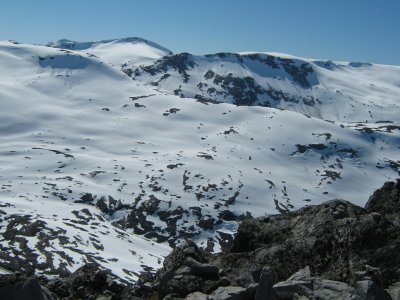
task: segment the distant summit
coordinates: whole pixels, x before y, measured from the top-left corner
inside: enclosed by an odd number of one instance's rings
[[[64,39],[54,42],[50,42],[45,46],[56,48],[80,51],[94,55],[113,65],[120,66],[124,65],[133,66],[137,64],[142,64],[162,57],[167,55],[171,55],[172,51],[153,42],[141,38],[133,37],[127,38],[102,40],[100,41],[80,42]]]

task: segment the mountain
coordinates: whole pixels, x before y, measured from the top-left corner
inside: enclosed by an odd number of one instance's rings
[[[72,43],[65,40],[45,46],[0,42],[0,96],[2,108],[0,112],[0,179],[0,266],[7,269],[48,274],[61,274],[74,271],[85,262],[97,262],[124,282],[135,280],[141,271],[160,267],[164,257],[185,237],[215,253],[230,246],[240,221],[251,216],[258,217],[268,213],[284,212],[335,198],[341,198],[363,206],[370,193],[386,181],[395,179],[400,173],[399,143],[400,67],[365,64],[324,62],[270,54],[220,54],[205,56],[172,54],[160,46],[141,40],[122,39],[92,43]]]
[[[137,64],[144,64],[167,55],[172,55],[171,51],[157,44],[141,38],[133,37],[131,38],[115,39],[96,41],[98,42],[78,42],[65,39],[48,43],[47,46],[56,48],[73,50],[84,53],[88,53],[98,57],[104,61],[113,65],[119,66],[124,65],[124,67],[131,67]]]
[[[317,118],[339,122],[372,122],[396,119],[396,110],[398,106],[400,68],[394,66],[376,65],[364,63],[348,63],[305,59],[278,53],[223,53],[201,56],[196,56],[184,53],[161,57],[151,65],[122,68],[124,72],[134,79],[165,93],[211,102],[224,102],[240,105],[254,105],[289,110],[309,115]]]

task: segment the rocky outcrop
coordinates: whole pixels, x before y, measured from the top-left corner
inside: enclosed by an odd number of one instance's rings
[[[224,275],[217,266],[209,263],[209,256],[201,249],[197,247],[195,243],[187,240],[184,244],[177,248],[164,260],[164,266],[159,272],[157,277],[158,295],[162,298],[169,294],[183,297],[191,293],[198,291],[207,294],[211,293],[219,287],[229,285],[229,280],[222,275]]]
[[[31,278],[23,276],[19,273],[15,274],[11,273],[7,274],[0,275],[0,299],[15,300],[56,300],[57,296],[53,293],[49,291],[46,287],[40,285],[38,278]]]
[[[343,200],[333,200],[319,205],[306,207],[294,212],[254,219],[245,219],[240,226],[232,248],[229,252],[216,255],[199,248],[194,242],[187,240],[173,250],[171,254],[165,258],[163,268],[156,273],[142,273],[137,282],[130,286],[125,286],[113,281],[110,274],[95,264],[86,265],[66,277],[53,279],[27,277],[17,274],[8,274],[0,275],[0,299],[108,299],[112,300],[125,299],[190,299],[194,300],[289,299],[350,299],[355,300],[368,299],[387,300],[400,298],[400,234],[398,222],[399,214],[399,181],[387,183],[372,195],[364,209]]]
[[[217,255],[212,255],[205,253],[189,242],[178,248],[165,260],[164,268],[158,274],[158,294],[160,298],[173,297],[192,299],[357,299],[396,299],[400,293],[400,272],[400,234],[398,223],[399,181],[386,184],[373,194],[364,209],[343,200],[333,200],[319,205],[306,207],[294,212],[244,220],[240,226],[232,248],[229,252]],[[205,265],[213,272],[194,275],[195,271],[188,266]],[[213,285],[205,287],[207,281],[213,279]]]
[[[365,265],[381,268],[383,284],[387,286],[391,283],[400,280],[400,275],[398,271],[400,264],[400,233],[397,225],[378,211],[371,212],[342,200],[333,200],[320,205],[307,207],[292,213],[270,216],[258,219],[249,219],[244,221],[239,228],[231,254],[225,255],[223,264],[230,265],[234,260],[236,265],[246,256],[245,264],[250,262],[254,265],[259,266],[269,264],[277,270],[280,279],[286,278],[299,269],[309,265],[312,272],[328,279],[354,283],[355,274],[360,271],[365,271]]]
[[[397,225],[399,224],[400,208],[400,178],[396,182],[386,182],[380,189],[376,190],[373,194],[369,199],[365,207],[368,212],[377,212],[383,215],[392,221],[395,221]]]

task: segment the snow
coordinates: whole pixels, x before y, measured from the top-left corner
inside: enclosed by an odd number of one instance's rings
[[[0,275],[10,274],[13,273],[5,269],[0,267]]]
[[[148,63],[164,56],[172,53],[171,51],[159,45],[140,38],[127,38],[121,39],[104,40],[96,42],[77,42],[66,40],[61,40],[47,45],[58,48],[75,50],[81,53],[88,53],[98,57],[108,63],[119,67],[124,64],[130,66]]]
[[[194,98],[198,95],[220,102],[235,103],[234,97],[214,79],[217,77],[206,78],[207,72],[212,71],[216,76],[229,77],[238,79],[253,78],[255,85],[267,91],[273,91],[286,94],[287,101],[274,99],[270,95],[263,93],[257,95],[256,104],[268,103],[273,107],[303,113],[317,118],[339,122],[349,122],[362,121],[375,122],[381,120],[393,120],[397,119],[398,97],[400,90],[400,67],[386,65],[321,61],[313,59],[306,59],[279,53],[265,53],[246,52],[238,54],[224,53],[222,55],[190,56],[188,60],[195,66],[187,68],[188,82],[184,81],[178,69],[171,67],[165,69],[154,75],[145,71],[141,66],[132,69],[134,80],[152,87],[156,81],[158,91],[173,94],[179,88],[183,97]],[[302,87],[282,65],[282,61],[296,67],[307,66],[312,71],[305,76],[311,87]],[[272,61],[277,66],[266,65],[266,61]],[[316,103],[311,105],[306,102],[312,100]],[[170,74],[167,78],[162,77],[166,74]]]
[[[304,116],[305,108],[290,107],[286,110],[262,107],[235,106],[229,103],[204,104],[190,98],[183,99],[170,93],[180,78],[172,76],[155,89],[143,78],[134,81],[119,70],[126,61],[135,64],[148,63],[167,53],[146,43],[134,44],[113,41],[87,44],[68,51],[59,48],[0,42],[0,74],[0,97],[2,107],[0,111],[0,208],[7,214],[32,215],[32,219],[46,222],[45,232],[58,231],[47,248],[55,253],[51,261],[57,269],[66,260],[56,251],[63,251],[71,260],[67,265],[69,271],[75,270],[91,257],[122,280],[133,281],[144,266],[159,268],[171,249],[167,242],[159,243],[136,234],[131,228],[117,228],[113,222],[124,219],[131,209],[124,208],[111,215],[104,214],[94,204],[103,196],[111,196],[132,208],[140,195],[139,205],[153,196],[160,200],[158,211],[172,211],[180,207],[183,211],[177,222],[178,230],[188,232],[194,228],[194,239],[203,246],[219,232],[234,233],[239,223],[232,221],[223,221],[212,229],[204,230],[199,225],[200,219],[219,218],[220,211],[229,210],[238,215],[248,212],[255,216],[278,212],[277,208],[294,209],[336,198],[342,198],[363,206],[371,193],[386,181],[398,177],[398,171],[390,167],[390,161],[399,162],[400,130],[387,131],[385,126],[399,126],[400,67],[376,65],[353,67],[348,64],[338,64],[334,72],[309,61],[317,74],[318,82],[312,92],[327,100],[316,109],[310,109]],[[239,67],[232,57],[224,62],[224,74],[235,72],[261,79],[265,70],[248,62],[247,68]],[[209,58],[196,58],[200,70],[197,75],[193,73],[188,83],[196,83],[202,72],[220,66]],[[41,242],[35,237],[27,237],[28,245],[39,256],[38,261],[46,259],[36,246]],[[167,226],[156,212],[145,217],[161,230]],[[304,93],[286,80],[269,82],[284,89]],[[90,203],[76,203],[87,192],[96,198]],[[8,221],[0,216],[0,233],[5,232]],[[189,84],[181,88],[188,97],[194,92]],[[11,247],[10,241],[0,237],[0,247]],[[202,218],[195,216],[193,207],[200,207]],[[81,225],[79,216],[87,218],[87,223]],[[374,132],[368,134],[361,130],[366,127]],[[375,123],[380,120],[386,120],[394,123]],[[284,78],[282,70],[275,74]],[[221,246],[215,245],[214,251],[219,251]],[[83,213],[87,208],[92,217]],[[237,193],[236,200],[228,201]]]

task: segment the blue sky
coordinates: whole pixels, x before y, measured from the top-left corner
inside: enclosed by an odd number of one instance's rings
[[[13,39],[21,42],[34,43],[44,43],[64,38],[81,41],[92,41],[111,38],[136,36],[145,38],[160,44],[176,52],[190,52],[196,54],[202,54],[226,51],[257,51],[280,52],[306,57],[336,60],[357,61],[400,65],[400,0],[273,0],[204,0],[200,1],[188,0],[59,0],[0,0],[0,40]]]

